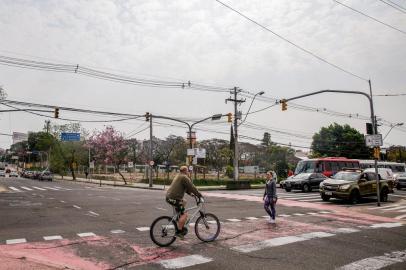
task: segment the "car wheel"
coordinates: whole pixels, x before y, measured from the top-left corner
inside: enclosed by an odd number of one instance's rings
[[[291,189],[285,188],[286,193],[287,192],[291,192]]]
[[[380,198],[382,202],[387,202],[388,200],[388,195],[389,193],[387,188],[385,188],[381,191]]]
[[[311,187],[307,184],[304,184],[302,188],[302,191],[305,192],[310,192],[311,191]]]
[[[325,201],[329,201],[331,197],[323,194],[324,195],[321,195],[322,200]]]
[[[360,200],[360,195],[358,190],[353,190],[350,195],[350,203],[353,204],[357,204]]]

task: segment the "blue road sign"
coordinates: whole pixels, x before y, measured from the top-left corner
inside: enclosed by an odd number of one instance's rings
[[[80,133],[70,133],[64,132],[62,133],[61,134],[61,140],[64,141],[80,141]]]

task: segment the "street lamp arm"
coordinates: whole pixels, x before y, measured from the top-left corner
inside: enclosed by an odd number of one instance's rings
[[[185,124],[186,125],[187,125],[189,129],[191,129],[191,125],[188,122],[178,119],[165,116],[153,115],[152,116],[153,118],[157,118],[162,119],[170,120]]]

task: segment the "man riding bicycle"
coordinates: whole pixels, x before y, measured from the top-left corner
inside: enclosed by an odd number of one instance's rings
[[[188,166],[180,166],[180,173],[176,175],[169,188],[166,194],[166,201],[171,205],[175,207],[175,209],[180,215],[178,223],[179,236],[183,236],[187,234],[187,229],[183,227],[186,222],[187,218],[187,213],[185,213],[185,209],[186,201],[184,198],[185,192],[190,195],[194,195],[200,199],[202,195],[196,188],[193,184],[188,176]]]

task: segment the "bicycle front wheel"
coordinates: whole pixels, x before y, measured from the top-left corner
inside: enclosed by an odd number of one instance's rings
[[[173,221],[171,217],[167,216],[162,216],[158,218],[152,223],[150,230],[150,236],[152,241],[157,245],[161,247],[166,247],[170,245],[176,240],[176,235],[175,237],[177,227],[175,221]]]
[[[206,242],[210,242],[215,240],[218,236],[220,232],[220,222],[218,218],[213,214],[209,213],[207,213],[203,215],[205,216],[201,216],[196,220],[195,225],[195,231],[196,235],[201,241]]]

